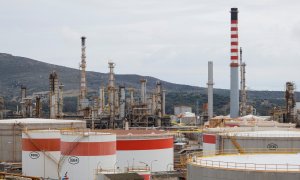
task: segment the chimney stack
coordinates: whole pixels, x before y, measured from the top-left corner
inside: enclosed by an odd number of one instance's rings
[[[231,16],[231,60],[230,67],[231,71],[230,80],[230,116],[231,118],[235,118],[239,117],[239,73],[238,69],[239,67],[238,58],[239,60],[238,53],[238,9],[236,8],[231,8],[231,12],[230,10]]]

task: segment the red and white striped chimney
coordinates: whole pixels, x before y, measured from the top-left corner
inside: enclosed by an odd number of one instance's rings
[[[233,67],[237,67],[239,66],[238,61],[238,15],[237,17],[238,9],[236,8],[231,8],[231,62],[230,66]]]
[[[238,66],[239,68],[238,59],[239,59],[238,54],[238,9],[236,8],[231,8],[231,57],[231,61],[230,65],[231,69],[230,86],[230,116],[231,118],[235,118],[239,117],[239,77]]]

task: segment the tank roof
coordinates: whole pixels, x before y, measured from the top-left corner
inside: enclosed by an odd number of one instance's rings
[[[85,121],[75,120],[71,120],[55,119],[50,119],[34,118],[23,118],[21,119],[10,119],[0,120],[0,124],[32,124],[40,124],[44,123],[51,124],[56,124],[73,123],[81,123]]]
[[[100,130],[101,132],[105,132],[114,133],[121,136],[123,135],[125,136],[127,135],[132,136],[143,135],[141,136],[146,135],[169,135],[170,133],[169,131],[159,130],[135,130],[137,129],[129,130],[121,130],[123,129],[118,130],[108,129],[103,129],[105,130]]]

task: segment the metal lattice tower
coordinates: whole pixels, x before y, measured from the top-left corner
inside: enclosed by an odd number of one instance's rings
[[[241,101],[240,114],[241,116],[245,116],[247,113],[247,100],[246,83],[246,78],[245,76],[246,72],[246,68],[245,70],[246,64],[243,62],[242,57],[242,48],[240,48],[240,77],[241,75],[240,85],[241,91],[240,89],[241,97]]]

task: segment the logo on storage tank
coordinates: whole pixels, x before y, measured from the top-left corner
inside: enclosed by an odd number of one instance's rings
[[[68,161],[69,163],[74,165],[79,163],[79,158],[75,156],[72,156],[68,158]]]
[[[38,159],[40,156],[41,155],[37,152],[30,152],[29,157],[32,159]]]
[[[267,148],[270,150],[276,150],[278,147],[278,145],[274,143],[271,143],[267,145]]]

